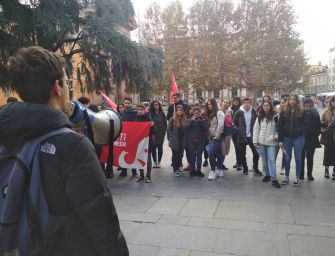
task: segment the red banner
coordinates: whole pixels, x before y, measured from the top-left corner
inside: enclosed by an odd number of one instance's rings
[[[114,146],[113,150],[114,154],[114,160],[113,165],[119,167],[133,169],[145,169],[147,165],[148,152],[149,148],[149,133],[151,125],[151,122],[122,122],[122,131],[118,139],[114,142]],[[108,154],[108,146],[105,146],[102,151],[100,158],[100,162],[105,163],[107,162]]]

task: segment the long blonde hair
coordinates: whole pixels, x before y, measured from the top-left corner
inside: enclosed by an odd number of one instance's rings
[[[287,99],[286,104],[285,102],[284,115],[287,117],[289,113],[293,110],[294,112],[295,117],[299,117],[299,118],[303,117],[303,113],[304,113],[302,105],[298,96],[298,95],[295,94],[291,94]],[[293,109],[288,100],[292,97],[296,99],[296,104],[294,108]]]
[[[175,112],[173,113],[174,127],[177,128],[185,128],[186,126],[186,115],[184,111],[184,109],[182,105],[177,105],[175,109]],[[177,110],[181,110],[182,111],[182,115],[180,116],[177,115]]]

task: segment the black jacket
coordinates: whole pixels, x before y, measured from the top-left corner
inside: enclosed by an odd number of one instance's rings
[[[284,141],[284,137],[297,137],[305,134],[306,121],[304,117],[305,115],[301,117],[296,117],[294,113],[292,115],[292,112],[288,113],[286,117],[284,113],[285,112],[281,112],[279,117],[278,132],[278,139],[279,143]]]
[[[237,128],[237,142],[240,143],[247,143],[246,127],[246,123],[244,115],[244,111],[240,109],[234,114],[233,121],[234,124]],[[249,137],[253,138],[253,129],[255,121],[257,117],[257,113],[256,112],[252,107],[251,112],[251,125],[250,123],[251,136]]]
[[[187,114],[188,110],[188,106],[184,101],[180,100],[180,101],[170,105],[168,109],[167,116],[167,120],[169,121],[173,115],[173,114],[175,111],[175,107],[178,105],[182,105],[185,113]]]
[[[321,122],[319,112],[315,109],[310,110],[312,111],[306,111],[304,112],[305,118],[305,147],[310,148],[317,148],[321,147],[318,136],[319,137],[321,129]]]
[[[66,216],[67,222],[59,233],[51,256],[61,256],[65,255],[78,256],[89,256],[93,255],[102,256],[129,256],[126,242],[121,232],[111,193],[108,187],[93,146],[87,138],[77,133],[65,133],[48,139],[42,142],[40,153],[40,164],[43,184],[49,208],[51,214],[57,216]],[[22,103],[12,103],[0,107],[0,143],[12,148],[18,148],[27,140],[41,135],[60,127],[71,127],[68,119],[64,114],[45,105]],[[54,153],[43,149],[54,146]]]
[[[153,148],[154,142],[154,138],[156,135],[156,126],[154,125],[150,127],[149,140],[149,153],[151,153]],[[143,115],[137,115],[137,117],[136,121],[139,122],[153,122],[151,117],[150,112],[147,112]]]
[[[137,116],[137,112],[135,108],[132,107],[130,110],[124,110],[120,112],[120,114],[122,121],[136,121]]]

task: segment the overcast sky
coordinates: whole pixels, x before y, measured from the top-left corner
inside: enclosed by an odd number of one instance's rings
[[[300,38],[304,41],[305,52],[310,59],[309,64],[316,64],[320,61],[325,65],[328,61],[328,53],[329,49],[335,46],[335,0],[292,0],[293,6],[298,18],[297,30],[300,34]],[[163,7],[173,0],[132,0],[135,9],[136,17],[139,13],[139,17],[142,18],[147,7],[154,2],[156,2]],[[190,7],[195,0],[181,0],[184,7],[185,11]],[[233,0],[235,6],[240,0]]]

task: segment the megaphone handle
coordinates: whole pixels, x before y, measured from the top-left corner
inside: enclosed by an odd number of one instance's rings
[[[90,140],[91,141],[93,145],[95,145],[94,136],[92,127],[89,117],[87,110],[88,109],[85,109],[84,108],[83,113],[85,120],[87,131],[87,135]]]
[[[109,153],[107,162],[106,171],[107,177],[109,177],[111,175],[113,166],[113,159],[114,159],[113,155],[113,151],[114,135],[114,120],[110,119],[110,124],[109,141]]]

